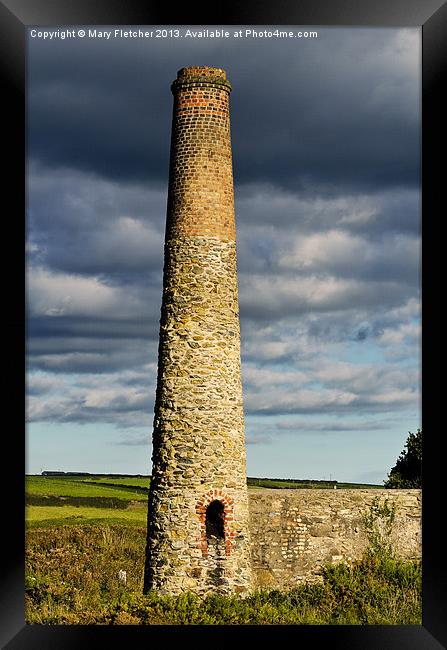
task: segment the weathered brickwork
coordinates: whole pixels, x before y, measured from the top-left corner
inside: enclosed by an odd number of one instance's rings
[[[148,530],[145,588],[174,594],[189,590],[202,594],[212,591],[244,593],[251,589],[251,571],[240,354],[240,339],[229,105],[230,86],[222,69],[206,68],[182,68],[172,86],[174,104],[165,246],[165,257],[156,400],[153,434],[152,477],[149,499]]]
[[[250,531],[251,535],[252,565],[255,586],[259,587],[283,589],[291,588],[303,581],[321,581],[320,567],[327,562],[348,562],[361,557],[368,543],[363,517],[369,510],[376,497],[382,505],[386,499],[397,506],[390,541],[397,555],[402,558],[421,559],[421,490],[338,490],[316,489],[278,490],[249,490]]]
[[[231,87],[223,70],[210,68],[187,68],[179,71],[178,78],[173,84],[174,100],[174,113],[172,131],[169,194],[168,201],[167,238],[180,235],[216,237],[220,239],[235,241],[234,197],[230,132],[229,95]]]

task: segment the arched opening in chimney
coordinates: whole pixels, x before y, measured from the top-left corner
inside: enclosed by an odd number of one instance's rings
[[[221,501],[217,500],[213,500],[208,506],[206,510],[205,527],[206,525],[206,537],[209,542],[213,538],[222,540],[225,538],[224,521],[224,507]]]

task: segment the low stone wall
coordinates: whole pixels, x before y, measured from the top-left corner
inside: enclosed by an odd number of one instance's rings
[[[322,565],[328,562],[350,561],[361,557],[367,545],[368,541],[363,519],[377,497],[382,505],[386,500],[396,505],[391,541],[396,552],[402,558],[415,559],[421,557],[421,490],[349,489],[249,489],[249,500],[252,568],[256,587],[281,589],[293,587],[303,581],[320,581],[319,571]]]

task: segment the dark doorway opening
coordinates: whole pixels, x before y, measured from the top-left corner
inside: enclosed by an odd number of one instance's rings
[[[218,500],[213,500],[208,506],[206,512],[206,535],[207,539],[213,538],[221,539],[225,539],[224,526],[224,505]]]

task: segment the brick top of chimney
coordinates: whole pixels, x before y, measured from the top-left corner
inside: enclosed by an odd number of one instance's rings
[[[181,68],[177,73],[177,79],[172,83],[171,88],[172,92],[175,92],[186,87],[193,85],[197,85],[212,86],[227,90],[227,92],[231,92],[231,84],[227,79],[225,70],[207,66],[192,66]]]

